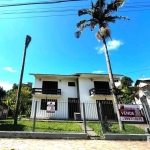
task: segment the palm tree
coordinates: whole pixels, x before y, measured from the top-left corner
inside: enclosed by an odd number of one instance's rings
[[[112,71],[110,61],[107,47],[106,42],[106,38],[110,37],[110,29],[108,26],[109,23],[115,23],[116,19],[121,19],[130,20],[126,17],[122,16],[112,16],[112,14],[113,12],[118,10],[118,8],[122,6],[125,0],[113,0],[112,2],[108,3],[104,0],[96,0],[98,1],[94,4],[92,1],[92,8],[90,9],[83,9],[78,11],[78,16],[81,16],[87,14],[91,16],[92,18],[88,20],[82,20],[78,23],[77,24],[77,28],[79,29],[75,34],[76,38],[79,38],[82,32],[86,27],[90,27],[92,32],[96,26],[97,24],[99,27],[99,29],[97,33],[96,32],[96,36],[98,40],[102,40],[105,49],[104,49],[106,60],[108,71],[109,76],[112,88],[112,91],[114,99],[114,104],[118,119],[120,130],[124,129],[123,128],[122,123],[120,119],[120,116],[117,104],[117,101],[116,88],[114,83]]]

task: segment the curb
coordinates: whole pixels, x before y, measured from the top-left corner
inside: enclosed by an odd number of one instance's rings
[[[37,132],[29,132],[13,131],[1,131],[0,134],[0,138],[21,138],[36,139],[88,139],[88,137],[86,133],[53,133]]]
[[[148,135],[150,138],[150,134],[105,134],[103,135],[105,140],[131,140],[144,141],[148,140]]]

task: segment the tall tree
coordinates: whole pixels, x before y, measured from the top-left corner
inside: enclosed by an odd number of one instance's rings
[[[97,24],[99,27],[99,29],[97,33],[96,32],[96,36],[98,40],[102,40],[103,44],[104,44],[105,50],[104,49],[105,54],[108,71],[113,93],[115,109],[117,114],[120,130],[124,129],[123,128],[122,123],[120,119],[120,116],[117,104],[116,88],[114,83],[112,71],[107,47],[106,42],[106,38],[110,37],[110,29],[108,26],[108,25],[110,22],[115,23],[116,19],[121,19],[130,20],[126,17],[122,16],[112,16],[112,14],[115,10],[116,12],[120,6],[122,6],[125,0],[113,0],[109,3],[108,3],[104,0],[96,0],[98,1],[94,4],[92,1],[92,8],[90,9],[83,9],[78,11],[78,16],[81,16],[87,14],[91,16],[91,19],[87,20],[82,20],[78,23],[77,24],[77,28],[79,29],[75,34],[76,38],[79,38],[82,32],[86,27],[90,27],[92,32],[96,26]]]
[[[31,103],[32,92],[30,87],[27,85],[23,84],[22,88],[21,89],[20,101],[19,110],[19,115],[23,115],[22,114],[27,116],[28,117],[30,115]],[[18,85],[16,84],[14,84],[12,89],[8,91],[7,92],[6,103],[9,107],[11,110],[11,111],[13,114],[13,116],[15,112],[15,108],[17,93]]]
[[[133,81],[130,77],[124,76],[123,76],[121,80],[121,84],[122,88],[127,87],[125,88],[130,88],[128,87],[132,86]]]
[[[127,104],[132,103],[132,102],[134,99],[136,92],[137,94],[138,88],[139,87],[133,86],[132,85],[133,81],[130,77],[124,76],[123,78],[122,76],[121,82],[121,86],[120,84],[119,88],[122,92],[122,96],[123,95],[120,99],[119,101],[125,104]]]

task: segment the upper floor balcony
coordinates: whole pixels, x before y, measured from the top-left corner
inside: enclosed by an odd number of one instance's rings
[[[33,88],[32,90],[32,94],[35,96],[40,97],[45,97],[43,96],[50,97],[60,97],[61,95],[61,89],[49,89],[37,88]]]
[[[89,93],[91,97],[98,96],[106,95],[111,96],[112,95],[111,90],[112,89],[99,89],[93,88],[89,90]]]

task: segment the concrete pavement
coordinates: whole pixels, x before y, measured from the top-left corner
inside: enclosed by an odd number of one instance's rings
[[[150,143],[149,143],[145,141],[114,141],[96,140],[55,140],[49,139],[51,140],[32,139],[8,139],[2,138],[4,139],[0,139],[0,150],[150,150]]]

